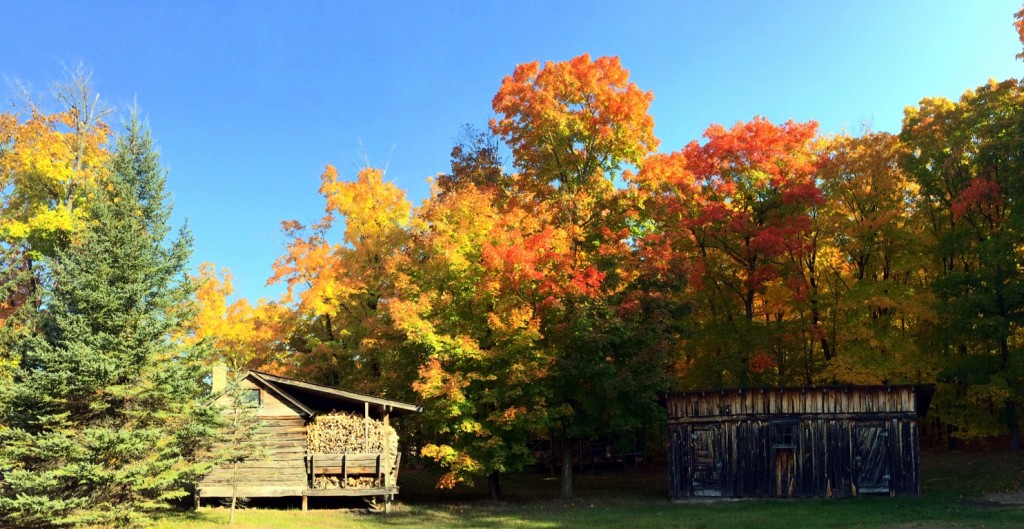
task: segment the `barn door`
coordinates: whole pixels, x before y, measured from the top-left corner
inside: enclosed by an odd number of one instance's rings
[[[796,453],[799,439],[798,430],[798,421],[775,421],[770,424],[770,440],[772,448],[774,467],[774,496],[781,497],[795,497],[796,482],[795,478],[796,472]]]
[[[883,425],[878,424],[855,425],[853,430],[855,450],[854,471],[854,484],[858,493],[890,493],[890,479],[887,432]]]
[[[702,426],[693,428],[690,438],[693,496],[721,496],[722,480],[721,434],[719,426]]]

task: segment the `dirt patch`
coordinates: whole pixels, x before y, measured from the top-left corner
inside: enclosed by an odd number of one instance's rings
[[[1017,490],[1017,491],[1002,493],[990,493],[976,499],[977,504],[993,506],[994,507],[1024,507],[1024,490]]]

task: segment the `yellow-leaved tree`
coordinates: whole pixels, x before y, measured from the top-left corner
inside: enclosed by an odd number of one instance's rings
[[[214,358],[227,364],[232,370],[255,369],[274,372],[284,371],[290,363],[282,342],[290,323],[291,312],[280,303],[262,299],[254,307],[245,297],[230,301],[234,291],[233,277],[228,269],[221,269],[220,274],[212,263],[204,263],[199,266],[198,275],[193,278],[197,285],[196,296],[197,309],[195,318],[187,336],[182,338],[189,344],[205,340],[216,350]]]
[[[304,376],[324,383],[335,384],[370,393],[378,394],[411,393],[408,382],[414,378],[416,364],[402,361],[400,340],[382,309],[393,287],[390,258],[408,243],[408,228],[412,207],[402,190],[384,179],[383,170],[368,167],[360,170],[355,181],[341,180],[335,167],[328,165],[323,173],[320,191],[326,201],[325,216],[309,229],[295,220],[282,222],[287,239],[286,254],[275,262],[271,283],[282,282],[287,286],[286,300],[294,309],[295,325],[289,339],[289,346],[298,356],[297,361]],[[344,223],[341,241],[332,242],[333,228],[338,220]]]
[[[19,309],[30,311],[36,307],[31,301],[37,290],[41,258],[54,255],[59,248],[65,247],[86,224],[90,204],[106,181],[110,128],[101,120],[111,110],[104,106],[90,84],[90,74],[81,68],[71,72],[68,82],[55,85],[53,94],[60,108],[57,112],[48,112],[31,101],[22,112],[0,114],[0,331],[14,333],[25,332],[16,316]],[[0,351],[0,380],[4,379],[17,360]]]

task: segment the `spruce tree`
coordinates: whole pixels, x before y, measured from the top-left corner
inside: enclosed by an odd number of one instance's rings
[[[266,458],[267,453],[264,444],[267,435],[260,432],[266,424],[257,417],[257,409],[243,398],[246,389],[243,383],[247,371],[235,371],[229,379],[220,401],[223,405],[217,440],[212,453],[213,458],[221,465],[227,467],[227,476],[232,488],[230,506],[229,525],[233,525],[238,501],[238,485],[244,476],[239,472],[244,462]]]
[[[94,524],[128,526],[144,520],[146,511],[185,494],[184,486],[204,470],[193,458],[211,436],[216,411],[204,405],[204,350],[184,346],[175,338],[188,320],[192,288],[185,274],[192,241],[185,228],[168,242],[170,207],[164,185],[165,179],[147,129],[133,113],[112,154],[107,182],[95,191],[99,198],[91,210],[92,226],[46,262],[48,272],[40,286],[40,306],[24,324],[34,332],[24,333],[10,345],[21,360],[12,384],[0,389],[0,470],[0,527],[4,521],[20,527],[52,527]]]

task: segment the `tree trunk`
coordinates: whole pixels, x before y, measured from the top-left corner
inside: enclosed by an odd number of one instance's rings
[[[232,483],[232,495],[230,508],[229,521],[229,525],[233,525],[235,520],[235,513],[237,498],[237,483]]]
[[[952,425],[946,425],[946,431],[947,449],[951,451],[958,450],[958,444],[956,439],[953,434],[954,434],[954,429]]]
[[[503,493],[501,488],[500,479],[500,472],[494,471],[488,476],[488,480],[491,498],[493,501],[500,501],[504,499]]]
[[[561,480],[561,498],[564,500],[571,500],[573,496],[573,470],[572,466],[573,460],[571,449],[569,445],[569,441],[563,430],[562,441],[562,457]]]
[[[1010,445],[1012,450],[1017,450],[1021,449],[1019,420],[1016,408],[1016,404],[1013,400],[1009,400],[1006,405],[1006,409],[1008,422],[1008,427],[1010,438]]]

